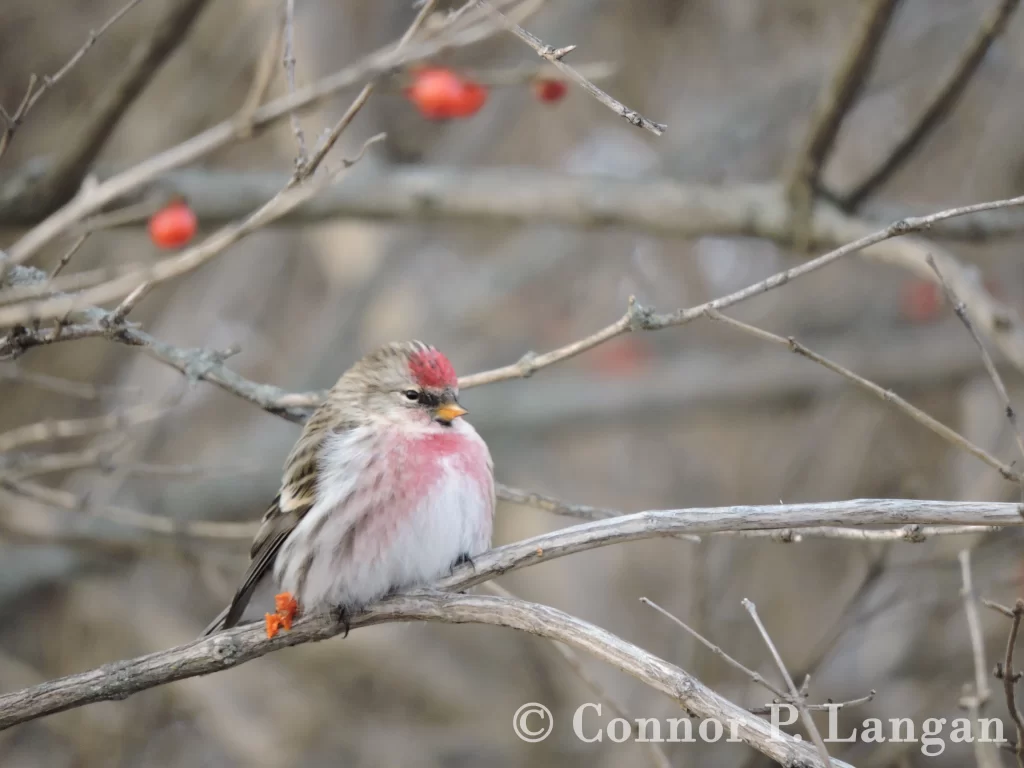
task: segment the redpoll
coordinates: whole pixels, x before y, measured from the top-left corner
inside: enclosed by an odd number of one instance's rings
[[[265,615],[268,637],[289,628],[297,612],[341,611],[342,617],[394,591],[432,582],[489,547],[495,502],[492,461],[486,444],[462,417],[467,412],[457,403],[458,383],[453,367],[443,354],[421,342],[392,343],[363,358],[343,375],[305,425],[304,431],[286,461],[281,489],[267,511],[251,548],[251,563],[232,602],[205,631],[204,635],[239,623],[255,593],[276,589],[275,612]]]

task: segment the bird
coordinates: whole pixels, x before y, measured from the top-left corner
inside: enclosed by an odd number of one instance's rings
[[[240,624],[255,594],[274,594],[274,611],[263,615],[268,638],[290,628],[297,614],[332,613],[347,625],[352,613],[393,592],[430,583],[490,548],[495,505],[494,464],[486,443],[463,417],[468,413],[458,402],[458,380],[451,362],[443,353],[419,340],[388,343],[365,356],[344,373],[304,425],[304,430],[285,461],[280,489],[264,515],[250,550],[250,563],[231,602],[204,631],[202,637]]]

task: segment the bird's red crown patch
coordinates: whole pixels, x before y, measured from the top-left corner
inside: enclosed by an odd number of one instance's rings
[[[410,357],[409,366],[411,374],[420,386],[436,388],[457,387],[457,378],[454,368],[446,356],[432,347],[425,350],[417,352]]]

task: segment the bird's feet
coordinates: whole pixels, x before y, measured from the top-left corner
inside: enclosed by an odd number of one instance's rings
[[[343,639],[348,637],[350,629],[350,609],[346,606],[336,606],[332,611],[332,615],[336,622],[343,624],[344,630]]]
[[[452,564],[451,569],[452,573],[458,566],[468,563],[471,568],[475,570],[475,564],[471,556],[467,553],[463,551]]]
[[[294,619],[298,611],[298,602],[288,591],[275,595],[275,603],[276,613],[265,613],[266,630],[268,638],[273,638],[280,629],[290,630]]]

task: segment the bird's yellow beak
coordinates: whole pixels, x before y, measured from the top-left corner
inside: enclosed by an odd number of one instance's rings
[[[468,411],[460,406],[456,403],[450,403],[441,406],[434,411],[435,418],[441,421],[449,422],[468,413]]]

